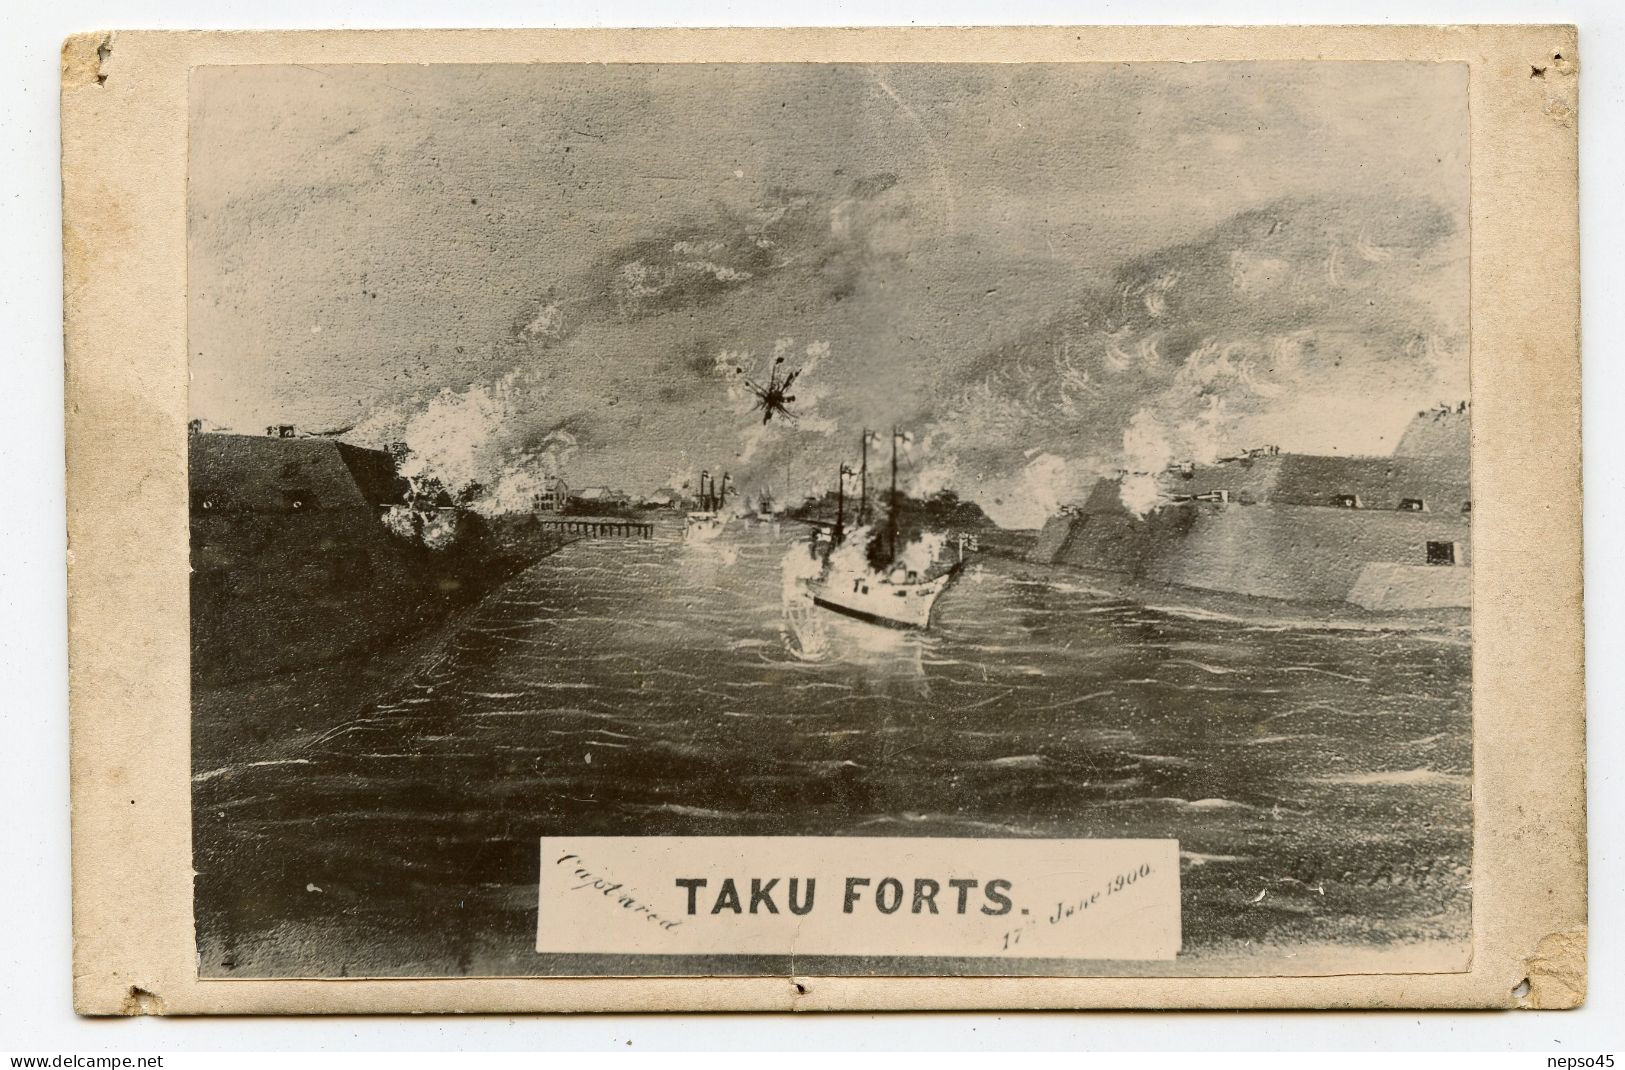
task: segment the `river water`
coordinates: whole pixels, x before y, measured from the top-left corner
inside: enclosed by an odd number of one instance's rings
[[[582,973],[605,966],[534,953],[538,837],[545,835],[810,835],[1178,838],[1183,868],[1184,954],[1157,972],[1223,972],[1292,955],[1313,970],[1353,969],[1370,954],[1419,947],[1463,955],[1470,930],[1470,650],[1465,631],[1328,630],[1144,608],[1095,596],[1065,573],[992,558],[973,563],[942,598],[930,633],[898,633],[812,609],[792,578],[804,565],[801,532],[735,524],[713,543],[686,546],[670,526],[653,539],[582,541],[536,564],[459,622],[428,665],[364,701],[327,688],[316,705],[345,712],[320,730],[277,739],[278,723],[245,699],[229,715],[255,725],[260,747],[194,770],[198,938],[204,976],[312,976]],[[697,964],[627,960],[614,968],[659,973],[774,969],[774,962],[741,959]],[[866,961],[862,969],[979,968]],[[1048,962],[1044,972],[1098,972],[1100,966]]]

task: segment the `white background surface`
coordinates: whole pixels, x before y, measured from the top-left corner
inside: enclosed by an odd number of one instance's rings
[[[1623,254],[1625,240],[1625,16],[1616,0],[1537,3],[1484,0],[1278,4],[1257,0],[1080,4],[1031,0],[874,0],[801,6],[768,0],[620,0],[592,4],[368,2],[354,0],[50,2],[0,4],[0,432],[0,726],[0,1051],[564,1049],[963,1049],[1055,1048],[1207,1050],[1275,1048],[1344,1050],[1511,1049],[1578,1055],[1625,1046],[1621,977],[1620,761],[1625,680],[1625,539],[1618,525],[1625,474],[1617,462],[1625,439]],[[1574,22],[1580,26],[1584,385],[1591,855],[1591,992],[1587,1007],[1575,1012],[1471,1014],[1077,1014],[614,1017],[90,1020],[72,1014],[66,681],[57,50],[66,34],[93,29],[526,26],[1195,23],[1308,22],[1329,23]]]

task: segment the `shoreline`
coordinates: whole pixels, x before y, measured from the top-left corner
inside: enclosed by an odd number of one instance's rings
[[[1087,597],[1135,604],[1148,610],[1176,616],[1309,630],[1330,630],[1432,632],[1446,633],[1471,631],[1471,607],[1386,612],[1366,610],[1348,603],[1324,602],[1296,602],[1173,585],[1149,585],[1116,575],[1065,564],[1045,564],[985,552],[976,558],[1020,581],[1065,584]]]

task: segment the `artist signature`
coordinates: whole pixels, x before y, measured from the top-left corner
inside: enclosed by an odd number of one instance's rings
[[[1020,944],[1024,934],[1040,931],[1039,926],[1050,927],[1066,924],[1072,919],[1090,916],[1108,897],[1121,895],[1156,871],[1148,862],[1137,867],[1115,875],[1098,887],[1073,899],[1056,902],[1052,910],[1037,916],[1028,916],[1025,908],[1023,921],[1017,926],[1005,931],[1001,951],[1011,951]]]

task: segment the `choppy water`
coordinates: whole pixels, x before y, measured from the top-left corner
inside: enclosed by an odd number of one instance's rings
[[[1096,598],[1064,576],[995,560],[973,566],[941,600],[931,633],[896,633],[808,608],[784,578],[792,534],[739,526],[711,544],[684,546],[672,530],[653,540],[579,542],[509,583],[460,625],[437,661],[387,694],[278,749],[275,737],[243,759],[200,760],[194,777],[200,949],[205,976],[582,972],[582,965],[533,954],[538,836],[640,834],[1177,837],[1183,853],[1186,962],[1251,948],[1370,947],[1467,939],[1470,895],[1470,653],[1465,634],[1312,630],[1172,614]],[[324,708],[344,708],[344,695],[322,695]],[[670,973],[682,964],[630,965]]]

